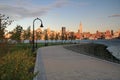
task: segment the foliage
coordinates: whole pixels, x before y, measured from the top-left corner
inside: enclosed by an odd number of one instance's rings
[[[58,32],[55,36],[55,40],[58,40],[59,38],[59,34]]]
[[[31,35],[30,31],[30,29],[31,31],[30,26],[26,29],[28,30],[24,30],[22,38],[23,36],[24,40],[28,40],[27,39],[29,40]]]
[[[0,80],[32,80],[35,75],[34,75],[32,70],[34,69],[32,69],[34,66],[34,60],[35,60],[33,56],[32,58],[32,55],[30,51],[31,50],[22,50],[20,51],[16,51],[12,53],[7,54],[6,56],[2,57],[2,62],[0,66],[1,71],[0,72]]]
[[[46,30],[44,39],[47,40],[48,40],[48,37],[47,30]]]
[[[40,32],[36,31],[36,38],[37,40],[41,40],[42,36],[42,32]]]
[[[50,36],[50,39],[53,40],[55,39],[55,34],[52,32]]]
[[[30,46],[30,44],[24,44],[20,43],[14,44],[1,43],[0,46],[0,80],[32,80],[34,76],[35,76],[33,72],[34,68],[35,58],[35,54],[31,53]]]
[[[12,34],[11,39],[15,40],[19,42],[21,39],[21,34],[23,30],[22,26],[18,25],[17,26],[12,32]]]
[[[76,33],[72,32],[71,32],[69,37],[71,41],[72,40],[76,40],[74,39],[76,38],[74,34]]]
[[[5,15],[0,14],[0,40],[3,40],[4,39],[5,29],[5,28],[13,22],[11,19],[10,21],[8,16],[7,18]]]

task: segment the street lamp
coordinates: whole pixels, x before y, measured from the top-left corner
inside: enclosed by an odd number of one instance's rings
[[[36,51],[35,50],[35,49],[34,40],[35,42],[34,37],[35,39],[34,34],[34,24],[36,20],[39,20],[41,23],[40,27],[43,27],[43,24],[41,19],[37,18],[33,20],[33,34],[32,45],[33,43],[32,48],[32,52]],[[37,44],[37,43],[36,42],[36,44]]]

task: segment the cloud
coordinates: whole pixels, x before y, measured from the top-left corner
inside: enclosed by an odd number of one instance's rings
[[[67,4],[67,0],[58,0],[51,4],[44,6],[36,6],[32,4],[28,4],[26,1],[26,0],[22,0],[22,2],[19,1],[21,0],[13,0],[11,1],[15,1],[13,2],[17,4],[9,3],[9,1],[3,4],[0,3],[0,12],[2,12],[2,14],[5,14],[11,17],[12,17],[12,19],[16,20],[29,17],[34,17],[41,16],[46,14],[50,11],[55,8],[59,8],[65,6]],[[28,1],[30,0],[27,0]]]
[[[120,14],[115,14],[113,15],[107,17],[120,17]]]
[[[51,6],[54,7],[59,8],[64,6],[68,4],[69,2],[66,0],[58,0]]]

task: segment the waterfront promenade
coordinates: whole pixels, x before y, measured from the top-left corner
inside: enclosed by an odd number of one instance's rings
[[[33,80],[120,80],[120,75],[119,77],[120,71],[120,64],[118,64],[110,62],[100,59],[77,53],[66,49],[61,46],[49,46],[51,47],[47,47],[39,48],[37,52],[36,63],[35,68],[35,72],[39,72],[35,79]]]

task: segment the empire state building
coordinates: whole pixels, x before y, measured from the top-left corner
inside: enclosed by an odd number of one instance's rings
[[[81,22],[78,30],[78,33],[82,33],[82,26],[83,28],[82,24]]]

